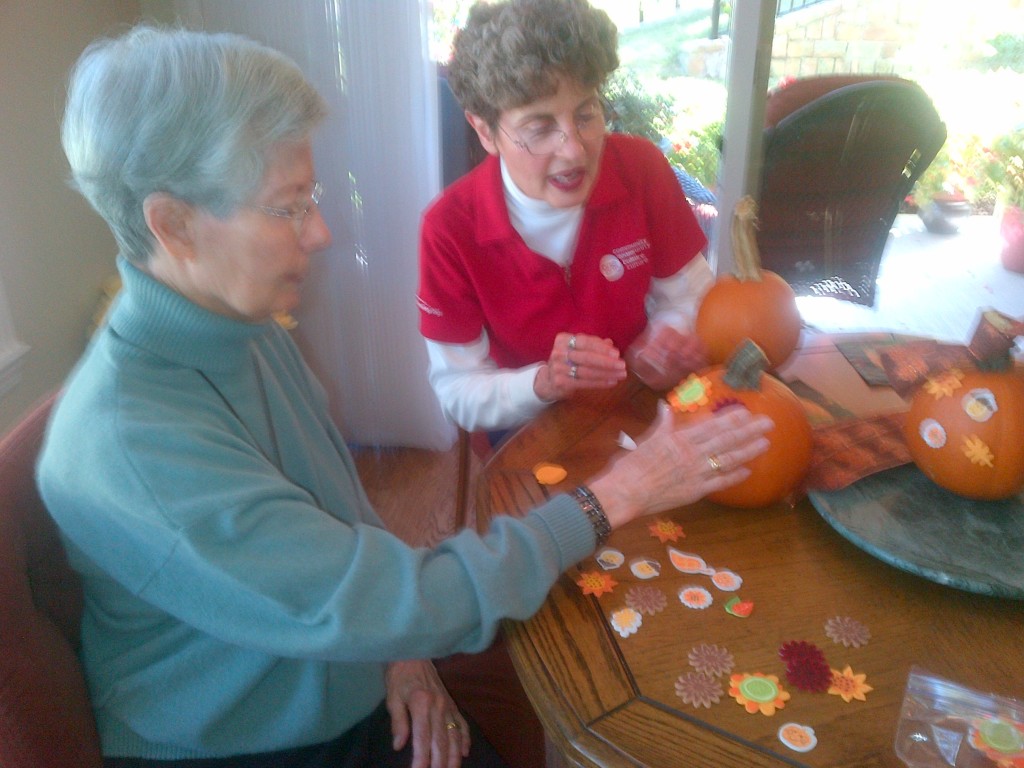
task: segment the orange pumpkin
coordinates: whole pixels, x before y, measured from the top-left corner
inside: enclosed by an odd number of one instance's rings
[[[811,427],[804,408],[794,393],[780,380],[764,372],[768,362],[761,349],[748,340],[734,355],[727,366],[713,366],[690,376],[667,395],[667,400],[680,418],[685,419],[715,411],[730,404],[743,404],[751,413],[768,415],[775,423],[768,435],[770,449],[746,464],[752,473],[747,479],[730,488],[710,494],[707,499],[726,506],[745,508],[759,508],[787,499],[797,490],[810,464],[813,444]]]
[[[709,362],[713,364],[724,363],[738,346],[746,339],[752,339],[764,352],[772,369],[778,367],[792,354],[798,342],[801,326],[801,320],[792,288],[777,273],[760,269],[760,259],[754,234],[756,205],[751,197],[744,197],[737,204],[732,223],[733,254],[736,267],[734,274],[721,275],[700,303],[696,317],[695,331],[707,349]]]
[[[1019,366],[1000,371],[952,369],[927,380],[913,395],[903,432],[911,455],[922,472],[940,486],[965,497],[984,500],[1006,499],[1024,489],[1024,367]]]

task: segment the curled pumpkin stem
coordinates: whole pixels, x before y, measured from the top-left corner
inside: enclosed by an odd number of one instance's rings
[[[735,266],[734,275],[741,281],[761,281],[760,257],[755,232],[757,225],[757,204],[751,196],[745,196],[738,201],[735,207],[731,227],[731,233]]]

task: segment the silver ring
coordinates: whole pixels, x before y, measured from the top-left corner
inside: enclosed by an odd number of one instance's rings
[[[708,454],[707,461],[712,471],[717,472],[722,470],[722,464],[719,458],[714,454]]]
[[[569,337],[567,346],[569,351],[575,350],[577,341],[576,340],[576,335],[574,334]]]
[[[574,379],[578,379],[578,366],[574,364],[570,366],[569,373],[570,378]]]
[[[458,724],[454,721],[450,721],[446,722],[445,726],[447,730],[453,730],[459,728]]]

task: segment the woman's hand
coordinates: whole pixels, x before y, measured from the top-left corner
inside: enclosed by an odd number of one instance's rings
[[[768,449],[769,442],[765,435],[774,425],[767,416],[755,416],[741,406],[729,407],[705,419],[677,426],[667,403],[662,401],[654,424],[639,441],[636,450],[618,455],[588,486],[601,503],[613,529],[638,517],[693,503],[710,493],[729,487],[745,479],[751,472],[743,465]]]
[[[649,324],[630,346],[626,353],[626,361],[631,369],[643,382],[656,391],[664,391],[674,386],[691,373],[707,366],[707,353],[704,345],[696,334],[683,334],[671,327]]]
[[[584,334],[559,333],[556,337],[548,362],[541,366],[534,381],[534,392],[543,400],[552,401],[566,398],[579,389],[608,389],[615,386],[626,377],[626,366],[618,350],[610,340]]]
[[[391,717],[393,744],[396,751],[404,748],[411,735],[413,757],[412,768],[458,768],[470,751],[470,738],[468,725],[442,683],[432,663],[428,661],[402,661],[389,664],[386,675],[386,705]]]

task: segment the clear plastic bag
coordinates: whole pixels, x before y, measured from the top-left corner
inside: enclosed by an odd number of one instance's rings
[[[895,749],[898,756],[910,768],[1024,768],[1024,701],[973,690],[936,676],[915,666],[909,674],[896,736]]]

